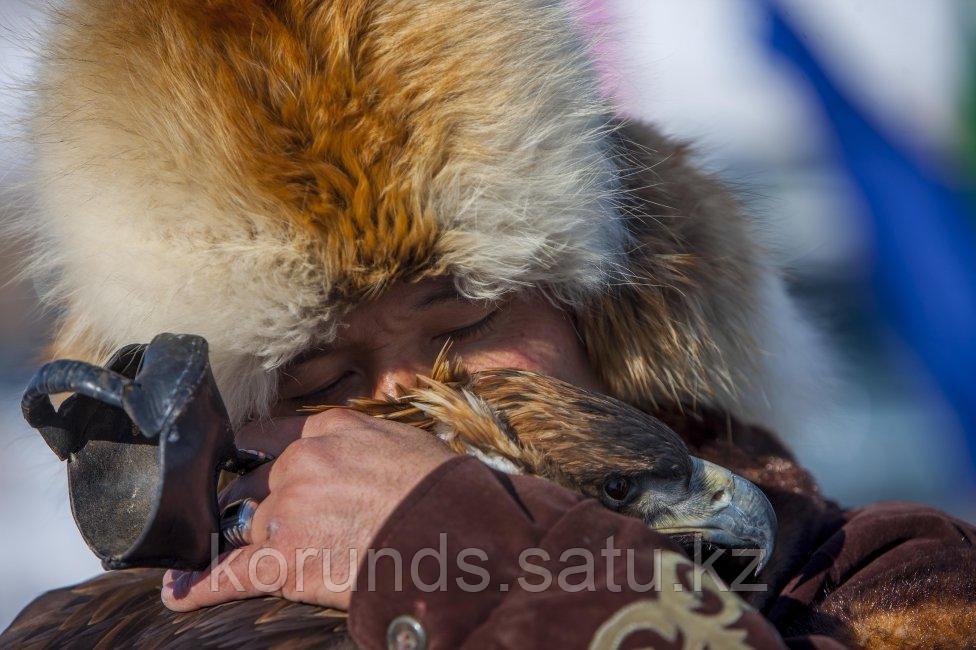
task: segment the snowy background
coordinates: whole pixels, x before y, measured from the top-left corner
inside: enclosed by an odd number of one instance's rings
[[[696,142],[703,164],[733,182],[756,213],[764,217],[789,269],[794,292],[820,321],[840,363],[839,411],[790,444],[821,481],[826,493],[850,507],[885,498],[915,499],[941,507],[970,520],[976,520],[976,500],[959,488],[969,470],[954,417],[911,355],[867,307],[864,238],[858,226],[861,207],[844,179],[835,172],[824,144],[826,138],[805,86],[763,49],[762,16],[753,0],[610,0],[623,104],[633,113],[655,120],[667,133]],[[967,69],[966,37],[971,33],[973,4],[965,0],[800,0],[781,3],[841,84],[879,122],[938,159],[951,160],[960,128]],[[31,287],[12,281],[21,261],[8,242],[0,241],[0,630],[31,599],[46,589],[85,579],[100,568],[81,541],[70,517],[63,468],[37,436],[22,423],[17,402],[46,335],[47,322],[37,310]],[[24,0],[0,1],[0,190],[22,182],[24,153],[16,146],[16,118],[21,110],[17,83],[30,76],[35,10]]]

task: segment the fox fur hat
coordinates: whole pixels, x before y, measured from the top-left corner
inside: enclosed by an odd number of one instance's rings
[[[37,210],[29,219],[37,240],[34,267],[46,298],[62,315],[51,355],[102,362],[122,344],[147,341],[160,331],[193,332],[208,338],[218,381],[234,421],[263,411],[275,394],[277,369],[307,348],[330,339],[344,310],[398,282],[445,275],[467,297],[492,300],[534,286],[573,312],[592,361],[616,396],[649,410],[662,402],[719,406],[743,417],[782,427],[810,381],[795,360],[807,337],[748,219],[721,186],[689,165],[685,150],[643,123],[618,117],[600,93],[592,61],[569,8],[554,0],[73,0],[54,16],[40,71],[32,123]]]

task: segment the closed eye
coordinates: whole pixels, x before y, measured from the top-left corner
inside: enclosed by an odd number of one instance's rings
[[[330,395],[334,395],[337,390],[342,387],[342,384],[354,374],[352,371],[347,371],[330,383],[294,398],[289,401],[302,402],[301,406],[316,406],[325,405],[328,401]]]
[[[481,319],[474,323],[439,334],[432,339],[436,342],[443,341],[449,339],[456,342],[463,342],[484,334],[490,331],[495,316],[500,312],[497,308]]]

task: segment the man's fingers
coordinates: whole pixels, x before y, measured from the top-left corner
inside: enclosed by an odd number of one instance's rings
[[[272,517],[275,506],[275,500],[274,495],[269,493],[261,499],[246,495],[259,501],[251,516],[250,526],[247,536],[247,540],[251,545],[256,544],[261,544],[268,540],[272,534]],[[227,504],[221,503],[221,518],[228,505],[234,501],[229,501]]]
[[[184,612],[228,602],[269,595],[279,595],[288,577],[288,566],[284,555],[274,549],[262,544],[256,544],[231,551],[220,558],[217,564],[207,570],[190,572],[170,570],[164,575],[161,596],[163,603],[173,611]]]
[[[259,503],[255,511],[251,524],[250,537],[250,541],[252,545],[258,545],[266,543],[272,535],[272,518],[275,507],[275,495],[269,494],[266,498]]]
[[[271,519],[275,505],[274,495],[270,495],[257,506],[251,524],[251,544],[228,552],[219,557],[217,562],[206,570],[187,572],[169,570],[163,577],[162,600],[166,606],[175,611],[189,611],[226,602],[268,595],[280,595],[281,590],[289,576],[290,567],[284,554],[271,546]]]
[[[351,430],[360,430],[367,426],[380,429],[385,423],[381,420],[376,419],[348,408],[332,408],[316,414],[306,419],[301,430],[301,438],[308,438],[322,437]]]
[[[273,462],[261,466],[254,470],[233,480],[218,496],[218,504],[221,511],[229,504],[241,499],[250,497],[260,501],[265,500],[269,493],[269,476],[272,470]]]
[[[272,518],[275,507],[275,495],[269,495],[256,509],[251,526],[251,544],[228,552],[219,557],[217,562],[207,570],[186,572],[171,570],[164,575],[161,596],[164,603],[171,610],[184,612],[227,602],[268,595],[280,595],[293,569],[286,554],[273,547],[270,539],[272,532]]]
[[[303,424],[301,431],[301,438],[311,438],[352,433],[361,438],[361,433],[369,431],[376,433],[388,434],[398,438],[413,435],[417,436],[430,437],[427,433],[415,427],[401,423],[370,416],[350,408],[336,407],[321,412],[308,417]]]

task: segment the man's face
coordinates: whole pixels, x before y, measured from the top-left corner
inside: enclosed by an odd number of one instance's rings
[[[569,315],[536,293],[528,292],[497,303],[475,302],[460,298],[449,282],[432,280],[414,284],[400,283],[374,301],[357,306],[344,320],[337,340],[325,348],[311,352],[290,365],[283,373],[274,415],[294,414],[303,407],[327,404],[341,404],[353,397],[380,397],[394,392],[397,383],[407,387],[414,385],[416,375],[429,373],[435,357],[449,339],[453,342],[452,353],[460,355],[466,368],[473,371],[503,367],[530,370],[550,375],[589,389],[603,389],[586,357],[585,351]]]

